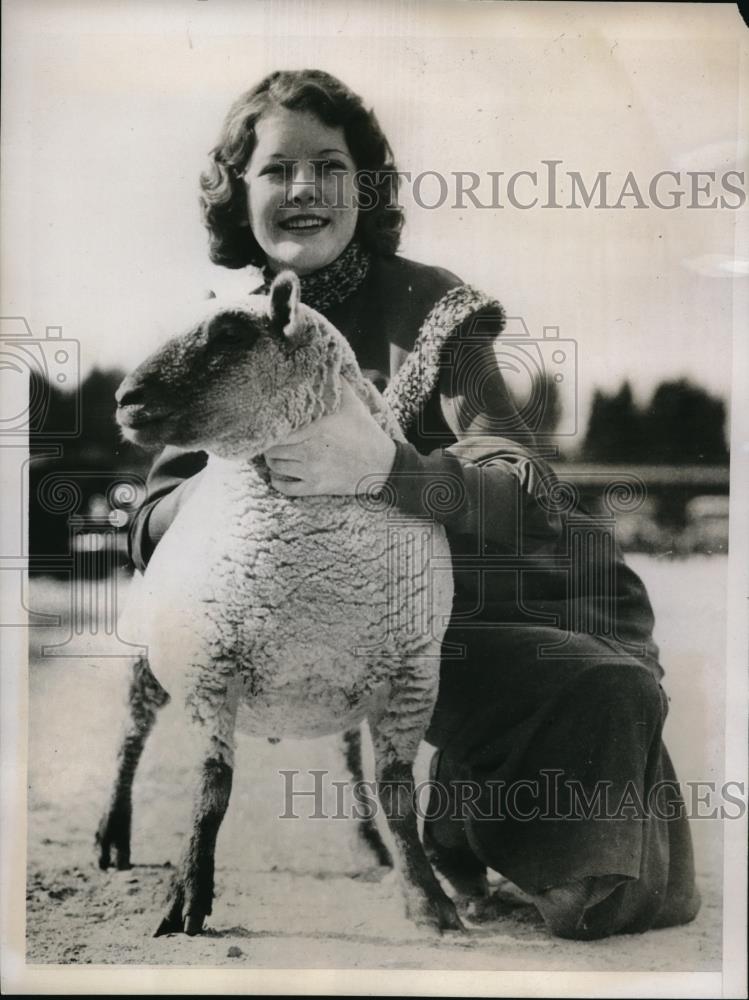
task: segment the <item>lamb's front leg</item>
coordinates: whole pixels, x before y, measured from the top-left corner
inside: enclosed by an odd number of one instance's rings
[[[99,824],[96,835],[96,844],[99,868],[106,869],[111,866],[113,852],[115,868],[122,870],[131,868],[130,851],[132,805],[132,783],[145,743],[154,724],[158,710],[169,701],[169,696],[151,672],[147,658],[141,657],[134,663],[128,698],[128,714],[124,732],[118,752],[116,774],[107,808]]]
[[[201,933],[206,916],[211,914],[214,895],[214,872],[216,839],[229,802],[232,784],[234,751],[233,737],[237,706],[236,690],[212,687],[207,700],[205,690],[191,699],[193,729],[202,749],[199,754],[190,833],[179,865],[171,884],[166,904],[166,912],[153,936],[183,932],[191,936]]]
[[[454,904],[441,887],[427,858],[418,835],[413,765],[418,749],[431,717],[436,697],[436,682],[433,657],[413,658],[409,660],[408,670],[394,685],[387,709],[377,718],[370,718],[374,747],[378,796],[394,838],[396,861],[404,891],[408,916],[416,922],[441,930],[465,930]]]

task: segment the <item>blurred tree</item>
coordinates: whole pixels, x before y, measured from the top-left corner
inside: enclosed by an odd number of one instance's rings
[[[82,434],[78,443],[78,455],[112,470],[120,468],[141,468],[149,464],[149,458],[144,452],[123,439],[115,419],[116,405],[114,395],[124,376],[123,372],[116,369],[104,371],[94,368],[81,385]]]
[[[114,455],[119,447],[120,435],[115,419],[115,403],[114,394],[125,374],[116,370],[104,372],[95,367],[81,385],[81,405],[85,422],[84,426],[85,432],[81,443],[84,447],[100,449],[110,455]]]
[[[585,461],[607,463],[635,462],[644,460],[645,444],[645,427],[642,415],[635,403],[629,382],[625,381],[616,393],[609,395],[597,389],[594,394],[582,454]]]
[[[121,371],[93,369],[75,392],[61,390],[38,377],[30,387],[32,401],[29,440],[32,459],[29,469],[29,555],[37,558],[67,555],[69,545],[69,518],[71,513],[86,514],[95,496],[105,495],[118,473],[133,472],[144,478],[153,457],[122,439],[114,418],[115,408],[114,394],[123,377]],[[80,499],[73,511],[63,501],[68,485]],[[80,403],[80,431],[72,436],[63,433],[76,427],[76,411]],[[49,455],[49,445],[60,447],[62,453],[54,458]],[[60,484],[60,503],[56,502],[53,484]]]
[[[65,391],[50,383],[36,372],[30,374],[29,395],[29,437],[32,454],[39,445],[41,435],[48,439],[60,436],[60,431],[75,426],[77,399],[74,391]]]
[[[656,389],[645,414],[647,449],[646,461],[654,463],[677,464],[726,464],[729,456],[725,433],[726,408],[723,401],[685,379],[662,382]]]
[[[95,367],[75,391],[62,390],[35,375],[30,388],[32,404],[30,416],[30,444],[32,453],[45,443],[57,443],[63,445],[63,455],[60,460],[65,466],[103,463],[112,468],[141,468],[149,464],[149,458],[145,453],[123,440],[115,420],[115,391],[125,375],[117,369],[103,371]],[[64,432],[76,426],[76,407],[80,406],[80,432],[72,437]]]

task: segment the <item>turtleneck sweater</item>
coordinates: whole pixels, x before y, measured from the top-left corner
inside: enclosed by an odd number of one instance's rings
[[[366,278],[372,261],[372,255],[353,239],[341,254],[326,266],[309,274],[299,276],[301,291],[301,300],[314,309],[324,314],[332,307],[344,301],[358,289]],[[263,294],[268,293],[276,273],[267,264],[261,271],[263,282],[259,290]]]

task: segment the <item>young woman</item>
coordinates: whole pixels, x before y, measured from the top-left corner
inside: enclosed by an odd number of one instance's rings
[[[405,512],[433,516],[445,526],[451,545],[457,599],[444,645],[439,700],[427,738],[439,748],[432,763],[434,817],[425,823],[425,840],[434,864],[464,896],[485,897],[487,867],[500,872],[530,895],[552,932],[566,937],[591,938],[688,922],[699,910],[689,832],[676,779],[660,735],[667,710],[649,600],[642,583],[608,542],[582,550],[580,540],[601,537],[600,523],[579,509],[570,511],[503,381],[492,344],[505,323],[500,304],[447,271],[397,256],[402,213],[394,200],[398,185],[390,148],[374,116],[341,82],[320,71],[275,72],[233,103],[201,184],[202,207],[213,262],[230,268],[259,267],[264,289],[280,269],[291,268],[300,276],[303,300],[328,317],[349,339],[364,370],[386,390],[409,443],[395,443],[381,431],[351,392],[338,410],[266,453],[275,488],[288,495],[355,494],[362,480],[380,474],[389,503]],[[151,471],[148,495],[131,528],[131,558],[141,570],[196,482],[206,456],[166,449]]]

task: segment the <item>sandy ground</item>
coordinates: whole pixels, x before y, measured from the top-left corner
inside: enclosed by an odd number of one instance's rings
[[[62,630],[38,627],[31,632],[27,942],[29,963],[120,963],[281,968],[445,969],[468,970],[618,970],[709,971],[721,968],[721,823],[711,819],[692,824],[703,907],[692,925],[588,943],[569,942],[551,937],[530,907],[522,906],[491,922],[471,925],[469,934],[437,936],[413,927],[405,918],[395,877],[376,868],[359,843],[352,820],[279,819],[284,809],[285,769],[329,769],[330,781],[347,779],[337,739],[281,743],[244,739],[239,744],[232,800],[217,843],[217,900],[205,935],[153,938],[172,866],[176,863],[190,807],[186,750],[176,711],[164,710],[144,755],[134,792],[133,869],[122,873],[101,873],[94,862],[93,834],[108,791],[113,753],[123,712],[121,693],[125,661],[100,656],[114,646],[104,635],[79,640],[90,655],[65,659],[40,656],[40,644],[59,641]],[[723,658],[722,641],[726,561],[719,556],[672,562],[633,557],[630,561],[644,577],[652,594],[671,704],[666,736],[681,781],[715,780],[722,771]],[[65,611],[69,595],[61,585],[35,581],[29,604],[36,611]],[[427,747],[418,761],[417,777],[426,778]],[[302,774],[299,787],[311,787],[312,779]]]

